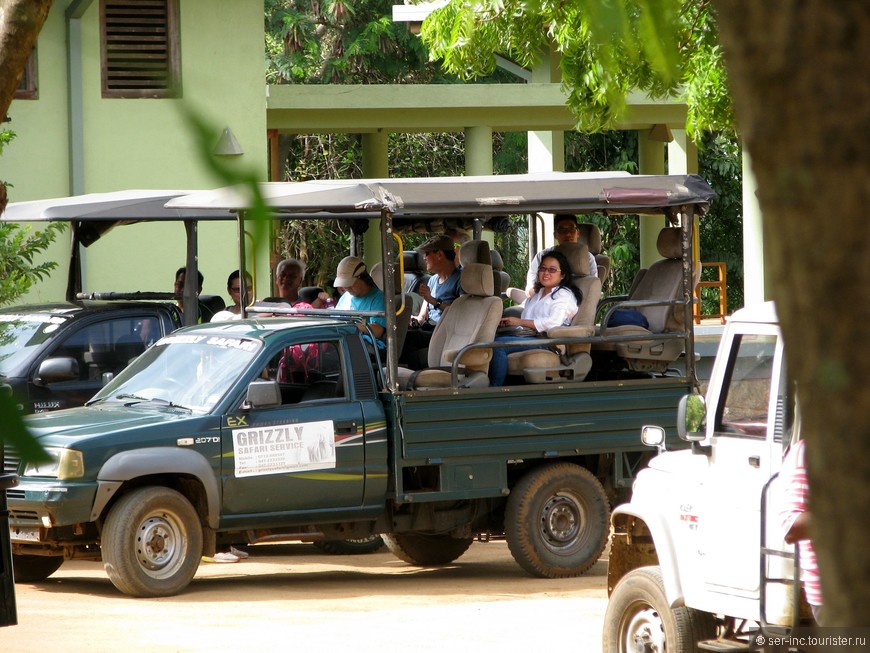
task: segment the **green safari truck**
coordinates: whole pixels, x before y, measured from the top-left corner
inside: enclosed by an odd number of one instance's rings
[[[456,353],[448,385],[421,389],[407,385],[395,349],[397,306],[393,300],[392,274],[385,274],[387,348],[381,351],[370,348],[362,316],[330,311],[264,317],[255,312],[240,321],[190,326],[163,337],[103,388],[86,406],[27,417],[29,428],[53,457],[51,464],[27,465],[6,451],[6,472],[20,474],[20,484],[8,491],[13,562],[17,581],[35,582],[47,578],[68,559],[102,560],[111,582],[126,595],[146,597],[178,594],[190,583],[202,558],[225,546],[278,541],[356,539],[382,534],[390,550],[405,562],[423,566],[450,564],[475,541],[504,537],[517,563],[540,578],[580,575],[595,563],[606,543],[611,503],[623,493],[646,455],[635,434],[644,423],[674,427],[674,407],[694,384],[691,328],[664,337],[680,339],[686,352],[686,372],[560,378],[495,388],[461,383],[462,357],[496,343],[474,343]],[[319,211],[370,217],[378,201],[385,269],[397,266],[391,235],[403,220],[426,219],[429,205],[480,222],[497,215],[545,210],[665,215],[681,227],[685,294],[669,303],[691,315],[691,215],[703,211],[713,194],[699,177],[554,176],[549,187],[538,177],[522,176],[499,188],[483,177],[465,180],[409,180],[417,186],[384,188],[391,180],[353,181],[353,191],[309,183],[271,185],[266,197],[278,218]],[[592,335],[539,340],[551,348],[642,339],[646,336],[610,336],[602,328]],[[443,183],[451,201],[424,194]],[[223,192],[189,201],[221,204]],[[284,186],[296,200],[279,200],[275,186]],[[244,216],[245,205],[234,199],[227,207]],[[325,186],[330,196],[306,205]],[[366,192],[377,200],[361,201]]]

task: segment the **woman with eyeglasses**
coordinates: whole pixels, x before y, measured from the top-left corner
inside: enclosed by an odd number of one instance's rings
[[[570,269],[568,261],[564,254],[555,250],[547,250],[543,254],[531,295],[523,304],[521,317],[506,317],[501,320],[500,327],[522,330],[523,335],[502,335],[497,337],[496,341],[515,341],[519,343],[529,343],[529,339],[545,333],[556,326],[568,326],[578,310],[582,297],[580,291],[570,284]],[[508,353],[537,348],[532,344],[519,344],[515,346],[502,348],[493,348],[493,357],[490,364],[490,386],[500,386],[504,384],[508,369]]]
[[[241,313],[242,291],[241,275],[239,270],[235,270],[229,276],[227,280],[227,291],[233,303],[221,311],[214,314],[210,321],[214,322],[238,319]],[[245,275],[246,281],[246,298],[249,305],[253,300],[252,293],[253,285],[251,276],[246,271]]]
[[[556,244],[574,243],[580,241],[580,229],[576,216],[568,214],[555,214],[554,219],[554,235]],[[534,285],[538,279],[537,271],[543,256],[548,250],[542,250],[536,254],[528,270],[526,281],[526,295],[531,296],[534,291]],[[589,275],[597,277],[597,264],[595,256],[589,251]]]

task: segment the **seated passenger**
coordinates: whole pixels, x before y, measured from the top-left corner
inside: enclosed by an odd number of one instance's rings
[[[385,301],[383,293],[377,286],[368,272],[366,265],[361,259],[353,256],[348,256],[341,260],[337,267],[335,283],[335,287],[345,291],[339,299],[336,306],[337,310],[372,311],[385,312]],[[385,349],[384,337],[386,332],[386,320],[384,316],[365,319],[376,339],[374,345],[381,350]],[[357,327],[366,334],[365,324],[360,322]]]
[[[419,293],[424,298],[424,303],[415,319],[418,326],[425,329],[432,330],[439,320],[443,311],[461,293],[460,274],[456,249],[453,239],[447,236],[435,236],[416,249],[424,256],[428,273],[431,275],[427,283],[420,286]]]
[[[558,244],[578,242],[580,232],[576,216],[568,214],[558,214],[554,216],[554,235]],[[526,292],[530,297],[534,287],[538,280],[537,271],[543,256],[548,250],[539,251],[530,265],[527,275],[526,282]],[[589,259],[589,276],[597,276],[597,263],[594,255],[590,252],[588,255]]]
[[[234,304],[225,307],[225,309],[214,314],[210,320],[213,322],[239,319],[241,312],[242,290],[241,276],[239,270],[235,270],[229,276],[227,282],[227,291]],[[252,302],[252,296],[253,284],[251,275],[245,272],[246,285],[245,290],[246,298],[248,302]]]
[[[514,341],[518,343],[528,343],[504,348],[493,348],[489,374],[491,386],[500,386],[504,384],[508,369],[508,353],[538,348],[529,340],[539,334],[543,334],[555,327],[569,325],[577,311],[582,298],[579,290],[570,284],[569,264],[564,254],[554,250],[546,250],[537,271],[538,279],[534,285],[532,295],[524,302],[521,317],[504,317],[501,322],[502,327],[523,327],[530,330],[533,335],[520,336],[512,335],[497,336],[496,341]]]

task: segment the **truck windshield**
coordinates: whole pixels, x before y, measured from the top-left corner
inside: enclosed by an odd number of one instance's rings
[[[11,376],[15,374],[15,370],[46,342],[50,339],[53,335],[68,318],[60,315],[9,313],[0,313],[0,376]]]
[[[150,402],[188,409],[196,413],[208,413],[232,387],[237,379],[244,373],[262,345],[259,341],[243,338],[188,334],[174,334],[161,339],[96,395],[90,403],[108,401],[132,404]]]

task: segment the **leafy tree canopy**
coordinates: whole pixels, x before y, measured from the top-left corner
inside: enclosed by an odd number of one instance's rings
[[[524,67],[533,67],[551,47],[560,54],[563,85],[579,130],[595,132],[613,128],[626,106],[629,91],[643,91],[655,99],[683,97],[689,109],[688,130],[696,141],[702,131],[734,132],[734,119],[715,16],[710,0],[574,0],[566,3],[549,0],[453,0],[424,20],[421,36],[433,57],[439,58],[447,71],[468,80],[494,71],[497,53],[512,59]]]

